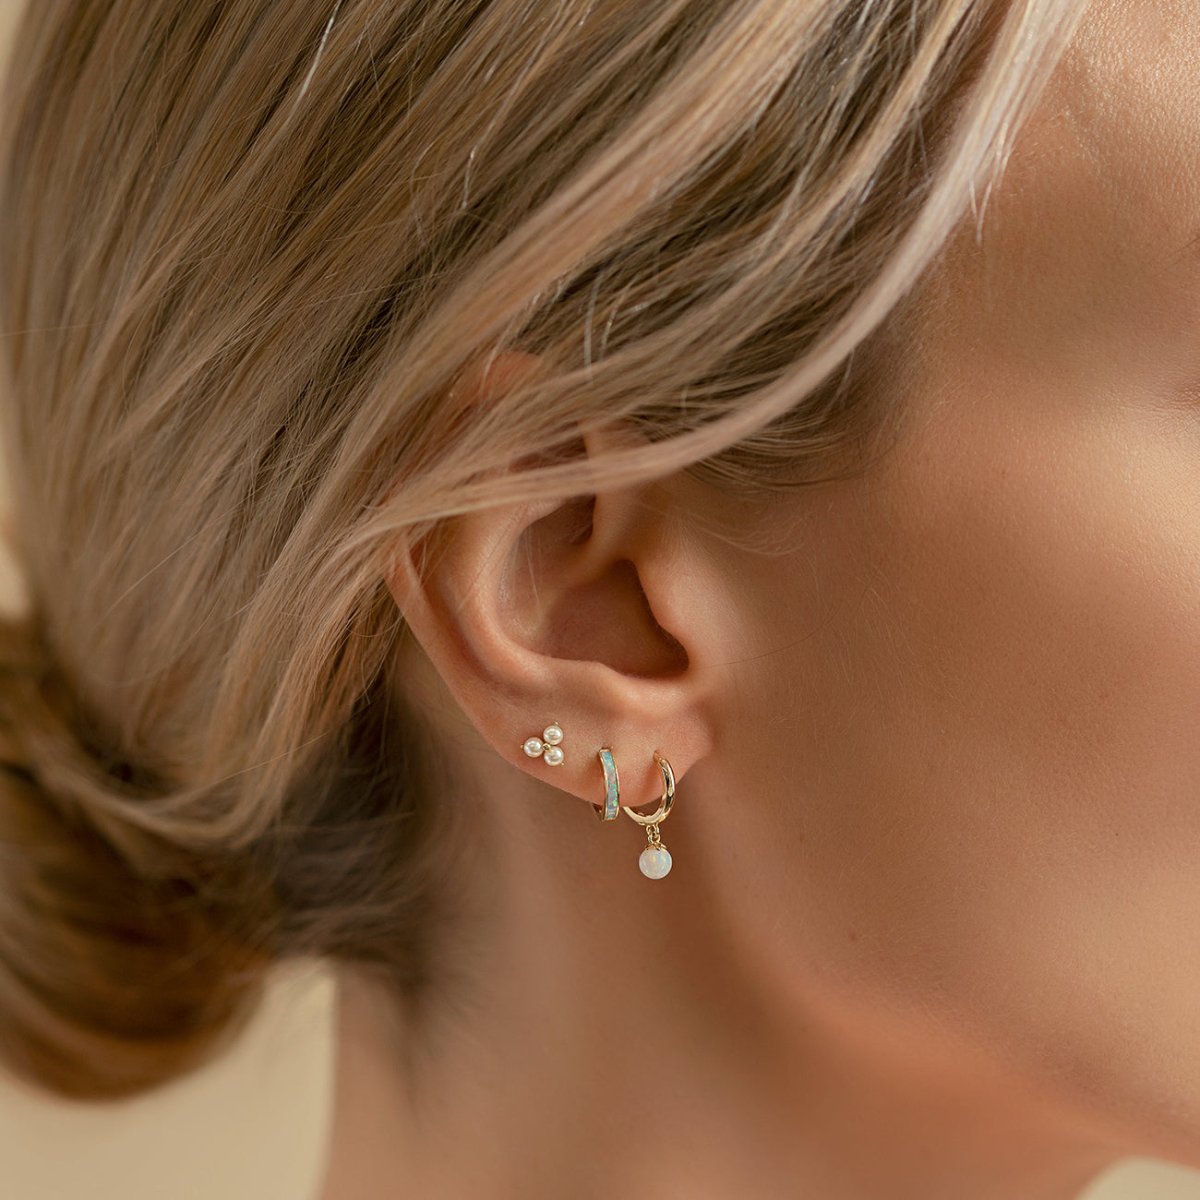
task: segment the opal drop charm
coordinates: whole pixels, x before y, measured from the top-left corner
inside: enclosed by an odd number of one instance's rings
[[[639,855],[639,868],[644,875],[652,879],[661,879],[671,870],[672,858],[670,852],[661,842],[658,825],[654,824],[646,826],[648,844]]]

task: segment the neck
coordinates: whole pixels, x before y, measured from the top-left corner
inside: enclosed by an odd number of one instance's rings
[[[410,1018],[400,1019],[381,991],[348,971],[342,972],[339,1065],[328,1199],[345,1200],[380,1196],[379,1180],[395,1179],[398,1194],[540,1198],[685,1195],[694,1200],[810,1194],[833,1200],[1074,1199],[1087,1182],[1122,1153],[1090,1123],[953,1030],[840,991],[815,966],[807,979],[773,961],[757,961],[705,884],[704,847],[665,823],[662,836],[677,860],[664,882],[642,878],[635,861],[645,835],[628,820],[603,828],[588,808],[561,812],[562,801],[514,796],[488,831],[488,853],[455,866],[455,875],[478,884],[474,913],[456,944],[472,973]]]

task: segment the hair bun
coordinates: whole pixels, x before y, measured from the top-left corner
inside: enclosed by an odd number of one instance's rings
[[[117,814],[130,800],[114,776],[107,797],[101,789],[109,767],[76,735],[74,699],[49,656],[35,617],[0,620],[0,834],[0,1056],[11,1071],[29,1083],[80,1099],[125,1096],[167,1080],[207,1059],[254,1012],[249,1000],[261,983],[263,958],[238,939],[211,897],[223,888],[230,902],[240,895],[235,877],[216,878],[211,864],[188,863],[131,824],[121,827]],[[140,871],[138,862],[172,863],[171,873]]]

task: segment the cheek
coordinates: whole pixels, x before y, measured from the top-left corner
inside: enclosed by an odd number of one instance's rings
[[[1133,405],[1105,414],[1053,402],[1023,409],[1018,422],[989,421],[987,400],[941,421],[917,468],[872,525],[873,622],[895,649],[876,639],[873,652],[891,662],[890,681],[908,701],[900,712],[935,774],[944,763],[974,796],[1004,798],[978,829],[967,796],[961,817],[975,834],[987,831],[1064,868],[1092,863],[1117,871],[1170,859],[1200,864],[1200,460],[1200,435],[1188,442],[1148,409]]]
[[[823,953],[834,956],[846,984],[922,999],[1044,1070],[1047,1060],[1093,1095],[1128,1089],[1139,1075],[1200,1071],[1200,1053],[1181,1058],[1176,1047],[1195,1043],[1194,1001],[1200,984],[1200,634],[1200,413],[1172,425],[1151,406],[1073,407],[1060,395],[1026,397],[1019,409],[999,395],[942,411],[893,463],[883,485],[863,493],[856,517],[861,579],[857,601],[844,603],[803,665],[813,688],[828,703],[810,777],[819,814],[800,866],[832,919]],[[1162,1096],[1162,1074],[1145,1082],[1148,1095]]]

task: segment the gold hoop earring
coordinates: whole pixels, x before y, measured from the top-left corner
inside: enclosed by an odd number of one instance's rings
[[[656,752],[654,756],[664,779],[664,789],[657,808],[653,814],[646,816],[638,813],[628,806],[622,806],[623,811],[633,820],[645,827],[648,843],[639,856],[639,868],[644,875],[652,879],[661,879],[670,872],[672,864],[672,857],[669,851],[661,842],[659,826],[671,812],[675,790],[675,780],[673,771],[667,759]]]

